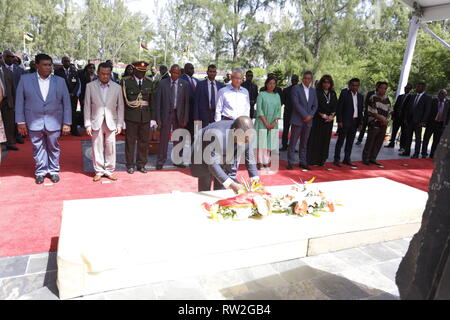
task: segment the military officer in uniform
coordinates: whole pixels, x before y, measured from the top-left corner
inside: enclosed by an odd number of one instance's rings
[[[132,77],[123,79],[122,82],[125,104],[125,120],[126,126],[125,143],[125,149],[127,172],[132,175],[136,169],[143,173],[147,173],[146,165],[148,160],[149,141],[150,127],[150,123],[154,116],[151,104],[152,81],[145,77],[149,64],[145,62],[142,61],[133,63],[134,73]],[[137,143],[137,154],[135,159],[136,141]]]

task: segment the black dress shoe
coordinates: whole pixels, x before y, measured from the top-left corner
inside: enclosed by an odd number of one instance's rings
[[[23,137],[19,136],[21,137],[17,137],[16,140],[16,142],[20,144],[24,144],[25,143]]]
[[[77,131],[75,131],[71,133],[73,136],[81,137],[81,134]]]
[[[133,168],[128,168],[127,171],[128,174],[134,174],[135,169]]]
[[[428,156],[429,155],[422,155],[422,159],[426,159]]]
[[[36,184],[43,184],[44,182],[45,177],[43,176],[36,176],[35,179]]]
[[[369,166],[371,165],[371,162],[367,161],[362,161],[363,164]]]
[[[174,164],[174,166],[175,166],[182,169],[186,168],[187,167],[183,164]]]
[[[358,146],[362,144],[362,141],[358,141],[357,140],[356,145],[358,145]]]
[[[396,145],[391,143],[387,145],[386,144],[385,148],[394,148],[395,146]]]
[[[144,167],[139,167],[141,168],[137,168],[137,172],[138,171],[145,174],[148,173],[147,169]]]
[[[299,163],[300,168],[302,168],[304,170],[311,171],[311,169],[308,165],[300,164]]]
[[[157,166],[156,164],[156,170],[162,170],[163,169],[163,165],[158,164]]]
[[[375,165],[378,166],[382,166],[382,164],[374,160],[375,161],[370,161],[370,163]]]
[[[11,145],[9,146],[7,146],[6,149],[8,150],[15,151],[19,151],[19,148],[15,147],[17,146]]]
[[[288,149],[288,147],[283,147],[278,150],[280,151],[287,151]]]
[[[333,164],[338,167],[342,167],[342,166],[340,162],[341,161],[334,161]]]
[[[411,159],[418,159],[419,157],[419,155],[415,154],[412,156],[411,155]]]
[[[58,174],[52,174],[54,175],[50,175],[50,180],[54,183],[58,183],[60,180],[60,178]]]
[[[350,161],[344,161],[343,163],[353,168],[357,168],[357,165],[354,164]]]
[[[287,168],[287,170],[293,170],[293,167],[291,163],[288,163]]]

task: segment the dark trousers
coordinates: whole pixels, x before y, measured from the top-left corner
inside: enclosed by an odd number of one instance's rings
[[[300,125],[292,125],[291,137],[289,141],[288,156],[288,161],[291,165],[296,162],[295,157],[295,149],[298,141],[300,140],[299,147],[299,163],[302,165],[307,165],[307,150],[308,142],[312,127],[311,123],[304,123]]]
[[[221,183],[214,177],[210,174],[200,177],[198,177],[198,192],[211,191],[211,186],[212,180],[214,183],[214,191],[220,190],[224,190],[225,188],[222,183]]]
[[[394,121],[392,127],[392,131],[391,135],[390,144],[394,145],[397,137],[398,132],[401,128],[400,141],[400,148],[405,148],[405,136],[406,126],[400,121]]]
[[[148,161],[149,140],[150,132],[150,122],[142,122],[126,121],[125,149],[126,163],[127,168],[134,168],[135,164],[139,169],[145,167]],[[135,160],[136,142],[137,144],[137,151],[136,162]]]
[[[415,141],[415,150],[414,155],[418,156],[420,154],[422,141],[422,127],[415,123],[410,122],[406,124],[405,141],[405,153],[410,155],[411,151],[411,147],[413,139],[413,135],[414,133]]]
[[[367,129],[368,125],[368,116],[364,116],[363,119],[362,127],[358,137],[358,141],[361,142],[362,142],[363,139]]]
[[[358,124],[358,120],[354,119],[352,124],[338,129],[338,138],[336,143],[334,159],[336,161],[340,161],[340,156],[342,147],[345,141],[345,154],[344,161],[348,162],[351,161],[351,155],[354,141],[356,136]]]
[[[288,147],[289,133],[291,125],[290,123],[291,119],[291,114],[287,113],[284,113],[283,118],[283,127],[282,142],[282,146],[283,148],[287,148]]]
[[[368,133],[364,149],[362,155],[363,161],[375,161],[382,146],[385,138],[387,127],[375,127],[369,126]]]
[[[177,117],[176,110],[172,110],[169,116],[169,119],[162,121],[161,125],[160,138],[160,142],[158,152],[158,165],[164,165],[167,159],[168,147],[171,135],[171,132],[175,130],[181,128]],[[174,146],[179,142],[174,142]]]
[[[72,120],[71,133],[74,133],[78,131],[77,128],[79,121],[77,115],[77,111],[78,97],[76,96],[71,96],[70,98],[71,102],[72,112]]]
[[[433,120],[431,123],[427,124],[427,125],[423,139],[422,148],[422,155],[427,157],[428,153],[428,148],[429,142],[432,136],[433,136],[433,141],[431,149],[430,156],[433,157],[438,146],[443,132],[444,127],[443,126],[443,122],[438,122]]]
[[[16,135],[15,114],[15,110],[9,108],[6,99],[0,103],[0,108],[6,136],[7,142],[6,142],[8,146],[12,146],[16,144]]]

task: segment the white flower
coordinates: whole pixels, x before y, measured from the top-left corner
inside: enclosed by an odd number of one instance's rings
[[[252,208],[250,207],[248,208],[237,208],[233,209],[236,213],[234,220],[245,220],[252,216]]]

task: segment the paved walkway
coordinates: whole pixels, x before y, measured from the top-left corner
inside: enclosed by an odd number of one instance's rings
[[[78,298],[82,300],[160,300],[169,299],[182,300],[186,299],[199,300],[211,299],[226,300],[278,300],[346,300],[350,299],[363,300],[398,300],[398,292],[395,282],[395,276],[398,266],[408,247],[410,239],[397,240],[310,257],[214,274],[150,284],[143,286],[112,291]],[[57,268],[55,252],[35,255],[0,259],[0,299],[17,300],[58,300],[58,291],[56,285]]]

